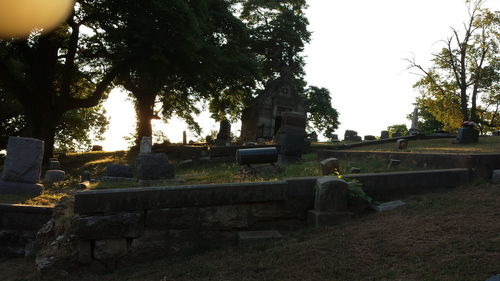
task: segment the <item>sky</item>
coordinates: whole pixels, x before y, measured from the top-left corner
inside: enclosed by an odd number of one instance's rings
[[[464,0],[343,0],[309,0],[306,14],[310,22],[309,29],[312,33],[312,40],[306,47],[304,52],[306,65],[305,70],[307,84],[330,89],[332,100],[332,106],[339,111],[340,125],[336,132],[342,140],[346,129],[357,131],[359,136],[372,135],[379,136],[381,131],[394,124],[406,124],[410,127],[410,121],[405,117],[415,109],[413,104],[419,93],[411,87],[420,78],[414,72],[407,70],[408,64],[404,59],[415,56],[417,63],[428,67],[433,54],[443,46],[442,40],[451,36],[451,26],[460,29],[467,16],[467,10]],[[104,135],[105,141],[101,143],[105,150],[114,150],[127,149],[128,143],[123,137],[132,135],[136,121],[133,106],[125,93],[115,89],[110,94],[105,106],[110,122],[109,130]],[[196,136],[188,131],[185,122],[174,119],[166,125],[154,120],[153,129],[162,130],[172,142],[182,142],[182,130],[187,130],[188,139],[196,140]],[[218,126],[205,111],[197,119],[203,127],[203,136],[214,130],[218,130]],[[485,6],[493,10],[500,10],[500,1],[488,0]],[[232,124],[232,131],[239,136],[240,122]]]

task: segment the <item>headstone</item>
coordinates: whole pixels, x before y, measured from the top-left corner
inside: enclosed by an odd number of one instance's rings
[[[408,141],[405,139],[398,139],[397,142],[397,147],[400,151],[401,150],[407,149],[408,145]]]
[[[51,160],[49,163],[49,170],[59,170],[61,169],[60,162],[56,160],[57,161]]]
[[[127,165],[117,164],[111,164],[106,167],[106,176],[109,177],[118,177],[129,178],[133,178],[133,172],[131,167]]]
[[[283,112],[282,115],[281,125],[276,135],[276,142],[280,147],[280,155],[284,156],[290,160],[294,158],[299,160],[302,155],[304,147],[304,143],[306,134],[305,130],[306,122],[306,118],[304,114],[296,112]]]
[[[361,169],[357,167],[352,167],[350,172],[353,174],[358,173],[362,172],[361,171]]]
[[[496,184],[500,183],[500,170],[497,169],[492,171],[492,177],[491,182],[495,184]]]
[[[44,181],[44,182],[49,183],[64,181],[65,176],[65,172],[61,170],[48,170],[45,172]]]
[[[398,201],[392,201],[383,203],[378,205],[374,205],[370,206],[372,209],[378,212],[381,212],[391,210],[404,205],[406,203],[400,200],[396,200]]]
[[[380,139],[388,139],[389,137],[389,132],[385,130],[380,132],[382,133],[381,134]]]
[[[336,142],[339,141],[338,134],[332,134],[332,140],[331,138],[332,142]]]
[[[90,183],[91,179],[91,175],[90,171],[86,170],[84,170],[81,175],[81,180],[82,182],[87,181],[89,181]]]
[[[187,136],[186,131],[183,131],[183,145],[186,145],[187,143]]]
[[[229,121],[227,120],[222,120],[220,123],[219,133],[218,133],[215,141],[216,145],[225,145],[231,141],[231,125]]]
[[[91,151],[103,151],[103,146],[101,145],[93,145],[91,149]]]
[[[351,130],[346,130],[344,134],[344,141],[351,141],[355,140],[353,138],[357,136],[359,134],[355,131]]]
[[[323,177],[324,176],[329,175],[333,175],[340,172],[339,160],[336,158],[327,158],[329,159],[322,160],[320,163],[320,165]]]
[[[140,143],[140,154],[147,154],[151,153],[152,149],[152,142],[151,137],[143,136]]]
[[[376,139],[376,137],[372,135],[366,135],[365,137],[364,135],[364,140],[367,141],[377,140]]]
[[[317,180],[315,190],[314,210],[307,211],[307,221],[309,225],[316,227],[331,225],[334,225],[351,217],[353,214],[347,211],[348,205],[348,184],[343,180],[333,177],[322,177]]]
[[[418,107],[415,107],[412,117],[412,122],[411,126],[409,130],[409,135],[412,136],[419,135],[418,122]]]
[[[209,135],[208,134],[205,138],[207,144],[211,145],[213,141],[212,137]]]
[[[453,143],[458,144],[462,144],[477,143],[479,139],[479,131],[472,127],[462,127],[458,129],[457,136]]]
[[[44,146],[44,142],[40,140],[32,138],[9,137],[7,148],[7,155],[4,164],[2,175],[0,181],[0,194],[28,194],[37,195],[41,193],[43,189],[43,186],[36,184],[40,177]]]
[[[168,163],[168,159],[166,154],[162,153],[152,153],[150,154],[145,154],[139,155],[138,161],[137,172],[137,177],[142,180],[170,179],[175,177],[174,166]]]

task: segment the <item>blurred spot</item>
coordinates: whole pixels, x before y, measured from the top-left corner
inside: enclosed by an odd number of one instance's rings
[[[37,29],[41,29],[47,31],[55,27],[66,19],[69,14],[72,10],[74,4],[74,0],[0,0],[0,37],[27,37],[32,30]]]

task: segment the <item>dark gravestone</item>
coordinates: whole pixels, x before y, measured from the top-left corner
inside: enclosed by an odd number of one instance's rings
[[[93,145],[91,149],[91,151],[103,151],[103,146],[99,145]]]
[[[276,135],[276,142],[280,145],[280,149],[279,154],[286,156],[284,157],[301,158],[304,147],[305,135],[306,135],[305,130],[306,119],[304,114],[296,112],[286,112],[282,114],[281,126]]]
[[[147,180],[166,179],[172,179],[175,175],[174,170],[174,166],[168,163],[168,159],[166,154],[162,153],[152,153],[150,154],[145,154],[139,155],[138,161],[137,172],[137,178]]]
[[[380,132],[382,133],[381,134],[380,139],[388,139],[389,137],[389,132],[385,130]]]
[[[479,131],[473,128],[465,128],[463,127],[458,129],[457,136],[453,143],[458,144],[478,143],[479,134]]]
[[[366,135],[365,137],[364,135],[364,140],[368,141],[375,140],[376,140],[376,137],[372,135]]]
[[[116,164],[112,164],[107,166],[106,171],[106,176],[111,177],[116,177],[133,178],[133,172],[130,166],[126,165]]]
[[[183,131],[183,145],[186,145],[187,143],[187,136],[186,131]]]
[[[225,145],[228,143],[230,143],[231,139],[230,132],[231,134],[231,125],[228,120],[222,120],[220,123],[220,127],[219,132],[215,141],[216,145]]]
[[[236,158],[237,162],[241,165],[262,164],[273,163],[277,162],[278,158],[278,153],[276,147],[267,147],[265,148],[260,148],[238,149],[236,152]]]
[[[44,142],[40,140],[32,138],[9,137],[7,148],[7,156],[4,165],[0,183],[0,194],[22,194],[37,195],[41,193],[44,188],[36,183],[40,178],[44,147]]]
[[[344,140],[347,141],[353,141],[353,137],[357,136],[359,134],[355,131],[351,130],[346,130],[344,134]]]

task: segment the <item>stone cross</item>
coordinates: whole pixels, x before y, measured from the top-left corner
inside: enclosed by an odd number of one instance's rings
[[[140,143],[140,154],[147,154],[151,153],[152,149],[152,142],[151,137],[143,136]]]

